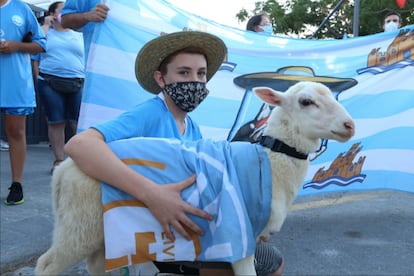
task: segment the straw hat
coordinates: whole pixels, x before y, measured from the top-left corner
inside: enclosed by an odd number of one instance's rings
[[[189,47],[197,47],[203,49],[207,58],[207,63],[208,67],[207,72],[207,82],[215,74],[226,57],[227,49],[223,41],[216,36],[208,33],[195,31],[185,31],[168,34],[158,37],[146,43],[137,55],[135,63],[135,72],[137,80],[142,87],[148,91],[155,94],[159,93],[161,89],[154,79],[153,75],[155,71],[159,70],[159,66],[166,57],[182,49]]]

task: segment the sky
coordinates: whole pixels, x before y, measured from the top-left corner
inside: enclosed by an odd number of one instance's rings
[[[245,28],[247,22],[238,23],[235,15],[244,7],[249,13],[254,7],[254,3],[259,0],[165,0],[168,2],[186,11],[217,22],[226,25],[242,29],[246,29]]]
[[[168,2],[179,8],[202,17],[209,19],[222,24],[242,29],[245,29],[246,23],[248,22],[238,23],[235,15],[243,8],[250,12],[254,7],[254,3],[259,0],[165,0]],[[46,9],[55,0],[23,0],[26,2],[36,4],[41,7]]]

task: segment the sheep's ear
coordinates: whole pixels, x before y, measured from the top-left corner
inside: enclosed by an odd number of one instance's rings
[[[260,99],[265,102],[271,105],[277,106],[281,105],[281,104],[283,100],[283,93],[281,92],[276,91],[268,87],[255,87],[257,88],[253,88],[253,90]]]

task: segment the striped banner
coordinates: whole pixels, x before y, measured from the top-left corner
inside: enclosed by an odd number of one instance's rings
[[[324,141],[319,151],[314,154],[308,174],[299,195],[336,191],[382,189],[390,189],[414,192],[414,25],[396,31],[355,38],[339,40],[309,40],[259,34],[225,26],[183,11],[162,0],[111,0],[106,3],[111,8],[107,20],[96,28],[87,67],[87,74],[79,124],[80,132],[96,123],[113,118],[133,106],[154,96],[142,90],[135,78],[134,67],[136,54],[144,43],[162,34],[185,30],[205,31],[221,37],[228,47],[228,56],[219,71],[208,84],[210,95],[191,115],[200,125],[205,138],[254,141],[266,124],[266,119],[271,107],[262,104],[252,93],[251,87],[266,85],[284,92],[291,84],[301,80],[319,81],[330,87],[340,103],[344,105],[356,121],[356,136],[346,144]]]

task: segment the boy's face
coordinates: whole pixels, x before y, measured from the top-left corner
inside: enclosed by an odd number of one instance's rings
[[[206,83],[207,79],[207,63],[206,59],[203,54],[191,53],[180,53],[175,56],[167,66],[167,73],[161,77],[161,72],[157,71],[158,72],[158,80],[156,79],[161,88],[164,88],[164,86],[171,83],[184,82],[191,82],[193,81]]]

